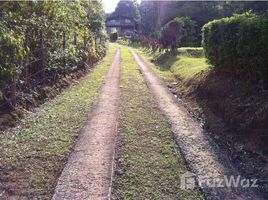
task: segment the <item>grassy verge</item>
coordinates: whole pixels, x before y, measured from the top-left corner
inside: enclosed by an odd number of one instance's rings
[[[192,190],[180,190],[180,176],[187,171],[183,158],[176,148],[171,129],[166,118],[160,113],[154,100],[135,64],[129,51],[124,47],[122,47],[122,56],[121,87],[121,105],[119,121],[120,122],[119,129],[116,153],[116,165],[113,186],[113,198],[116,199],[204,199],[198,189]]]
[[[138,47],[137,50],[149,64],[151,60],[155,60],[155,64],[150,64],[155,72],[167,81],[172,80],[178,79],[185,84],[190,81],[194,79],[200,73],[208,71],[211,67],[206,61],[204,57],[202,48],[190,48],[186,47],[178,49],[178,55],[171,54],[167,53],[163,54],[156,52],[155,53],[140,47]]]
[[[12,196],[19,199],[25,198],[30,199],[50,199],[58,177],[62,169],[76,137],[80,129],[83,125],[87,117],[89,110],[93,105],[97,98],[99,89],[111,63],[115,50],[115,46],[111,45],[108,54],[104,59],[102,63],[95,67],[91,73],[81,80],[79,84],[70,88],[57,97],[53,100],[46,103],[40,107],[39,111],[31,116],[26,117],[16,128],[7,131],[0,135],[0,193],[2,196]]]

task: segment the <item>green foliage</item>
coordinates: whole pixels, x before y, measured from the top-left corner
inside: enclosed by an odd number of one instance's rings
[[[22,59],[26,52],[27,51],[23,48],[24,38],[22,35],[17,35],[16,31],[8,29],[3,22],[0,22],[0,50],[1,48],[0,55],[0,77],[4,78],[9,81],[12,81],[12,77],[16,71],[16,68],[18,64],[16,61],[19,59]]]
[[[179,46],[186,45],[193,45],[195,42],[195,22],[190,19],[186,17],[187,18],[182,17],[184,18],[175,18],[167,23],[162,29],[161,31],[160,40],[162,46],[166,49],[170,48],[172,50],[176,50]]]
[[[110,35],[110,41],[112,42],[116,42],[118,38],[118,34],[116,31],[114,33],[113,31]]]
[[[156,12],[158,8],[157,7],[159,2],[153,1],[141,1],[140,9],[141,21],[140,27],[142,34],[148,37],[153,38],[157,38],[159,34],[159,28],[157,20],[158,16],[158,13]]]
[[[104,47],[102,43],[94,44],[93,40],[97,38],[105,39],[104,26],[104,13],[101,2],[88,0],[86,1],[65,1],[61,0],[52,2],[48,1],[16,2],[3,2],[3,12],[2,23],[6,26],[1,26],[0,33],[1,47],[10,47],[8,52],[3,52],[9,55],[1,55],[1,60],[5,60],[6,58],[15,56],[15,59],[23,59],[27,50],[28,54],[30,60],[35,60],[39,58],[34,52],[41,48],[41,33],[44,40],[44,45],[46,49],[46,61],[52,69],[55,56],[48,57],[58,52],[58,57],[68,56],[71,52],[72,57],[77,56],[76,52],[79,50],[87,51],[88,46],[91,46],[95,49]],[[76,37],[76,44],[74,44],[74,37]],[[26,35],[28,40],[26,45]]]
[[[201,43],[201,29],[203,25],[212,20],[230,16],[235,13],[243,13],[249,11],[260,14],[267,14],[268,2],[254,1],[141,1],[140,10],[141,19],[141,23],[140,27],[142,34],[148,37],[157,38],[161,26],[162,26],[172,19],[176,17],[188,17],[193,20],[196,21],[197,31],[195,35],[197,38],[196,42],[200,45]]]
[[[169,82],[176,82],[177,78],[183,84],[179,84],[179,88],[184,86],[182,85],[187,84],[196,79],[199,74],[206,72],[210,70],[211,66],[207,63],[203,53],[203,48],[184,47],[178,49],[178,53],[179,54],[175,55],[169,52],[162,53],[157,51],[153,52],[140,47],[135,49],[140,53],[146,62],[154,71],[158,75],[165,80]]]
[[[197,34],[198,34],[196,22],[187,17],[181,19],[183,19],[184,26],[183,24],[184,32],[184,33],[181,39],[181,43],[180,46],[189,47],[193,47],[198,46],[198,41]]]
[[[60,0],[58,1],[6,1],[1,3],[0,11],[1,15],[0,26],[0,90],[11,84],[26,83],[25,78],[30,77],[35,79],[50,80],[51,76],[55,77],[61,74],[65,74],[79,68],[85,69],[86,67],[91,65],[105,55],[105,42],[107,38],[105,33],[104,18],[104,13],[101,2],[89,0],[81,1],[68,1]],[[31,76],[43,70],[42,77],[38,76]]]
[[[132,0],[134,1],[119,1],[115,10],[111,15],[114,16],[122,16],[129,17],[135,19],[135,21],[140,21],[140,12],[139,12],[137,0]]]
[[[241,15],[235,15],[231,17],[213,21],[206,24],[203,28],[203,44],[205,55],[210,63],[216,67],[232,69],[234,73],[241,72],[246,72],[252,79],[261,78],[268,79],[268,69],[267,65],[268,61],[268,18],[257,16],[253,14],[246,13]]]

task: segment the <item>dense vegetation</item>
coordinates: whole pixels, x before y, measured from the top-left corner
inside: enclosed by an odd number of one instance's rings
[[[231,69],[233,73],[237,73],[246,72],[249,80],[250,79],[256,80],[258,78],[263,78],[268,79],[268,69],[267,65],[268,61],[268,46],[265,44],[268,44],[268,18],[256,16],[256,15],[246,13],[242,15],[235,15],[231,17],[212,21],[205,25],[203,29],[203,45],[206,56],[210,63],[217,67]]]
[[[155,50],[160,49],[175,49],[178,47],[197,47],[201,46],[202,36],[202,27],[208,22],[225,17],[231,16],[235,13],[244,13],[248,11],[252,13],[255,13],[259,16],[263,16],[267,15],[268,2],[231,2],[227,1],[219,2],[212,2],[166,1],[141,1],[141,5],[138,5],[136,0],[131,1],[120,1],[113,13],[106,15],[109,16],[125,16],[130,17],[136,20],[138,32],[139,33],[136,38],[132,38],[132,42],[141,44],[141,45]]]
[[[214,1],[216,2],[208,1],[142,1],[140,7],[141,22],[139,27],[143,35],[150,38],[158,38],[161,28],[168,22],[176,17],[188,17],[196,22],[196,26],[199,31],[196,32],[197,41],[199,46],[201,43],[201,29],[204,24],[215,19],[219,19],[225,17],[230,16],[234,13],[242,13],[248,11],[259,14],[267,14],[267,10],[268,2],[258,2],[254,1],[246,2],[220,1]]]
[[[38,85],[50,85],[67,74],[79,70],[85,70],[105,54],[105,42],[106,36],[104,30],[104,13],[101,3],[97,1],[65,1],[61,0],[52,2],[48,1],[1,2],[0,6],[0,50],[0,95],[1,109],[9,107],[15,107],[17,102],[16,100],[21,93],[33,93]]]

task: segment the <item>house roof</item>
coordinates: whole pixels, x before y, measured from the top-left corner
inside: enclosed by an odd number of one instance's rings
[[[130,28],[135,27],[135,20],[133,18],[125,16],[111,16],[106,19],[106,27],[126,27],[124,28],[128,27]],[[126,21],[127,18],[130,21]]]
[[[134,22],[135,21],[132,17],[124,16],[120,16],[116,15],[114,16],[110,15],[112,16],[107,17],[106,22],[112,20],[126,19],[128,19]]]

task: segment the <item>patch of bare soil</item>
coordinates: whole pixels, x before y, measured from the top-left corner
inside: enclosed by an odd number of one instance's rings
[[[196,175],[198,181],[202,180],[223,179],[224,176],[228,177],[233,176],[237,177],[241,175],[238,169],[234,167],[228,156],[224,153],[204,129],[200,123],[190,115],[184,105],[178,102],[176,98],[172,94],[165,85],[153,72],[136,53],[135,51],[131,49],[133,56],[146,80],[148,86],[152,91],[160,108],[168,118],[172,126],[176,141],[181,149],[190,168]],[[208,199],[226,199],[230,200],[239,199],[247,200],[264,199],[256,188],[246,187],[227,187],[225,184],[224,187],[210,187],[206,184],[202,184],[201,187]]]
[[[106,78],[96,105],[91,113],[89,118],[82,130],[75,146],[61,175],[58,181],[53,198],[54,200],[58,200],[66,199],[64,200],[85,199],[108,199],[110,194],[111,181],[113,165],[114,152],[116,132],[117,132],[117,119],[119,102],[120,63],[120,50],[117,50],[115,57]]]

